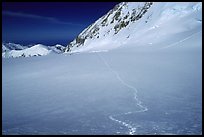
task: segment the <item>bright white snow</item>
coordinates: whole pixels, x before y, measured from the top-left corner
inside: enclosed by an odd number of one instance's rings
[[[41,44],[37,44],[30,47],[22,46],[20,44],[9,43],[8,44],[6,43],[7,44],[2,44],[2,57],[5,58],[11,58],[24,57],[41,56],[47,55],[51,53],[62,53],[65,47],[62,47],[64,46],[58,44],[54,46],[46,46]],[[12,48],[11,45],[11,44],[12,44]]]
[[[170,7],[171,4],[164,5],[158,4],[154,5],[149,11],[155,11],[155,15],[152,15],[152,22],[145,27],[143,20],[136,25],[123,30],[117,35],[117,39],[112,42],[115,37],[111,37],[109,42],[104,40],[104,48],[99,42],[93,41],[87,46],[76,48],[72,54],[50,54],[37,58],[33,57],[27,58],[6,59],[2,57],[2,134],[104,134],[148,134],[152,135],[157,134],[174,134],[191,135],[202,134],[202,27],[202,15],[199,3],[185,3],[176,7],[173,3],[172,6],[177,10],[193,10],[180,17],[176,14],[171,21],[163,22],[156,22],[157,18],[160,13],[158,9]],[[128,34],[129,38],[121,36]],[[117,47],[110,50],[109,47]],[[197,21],[198,17],[201,21]]]
[[[142,17],[138,20],[134,22],[130,22],[129,25],[121,29],[116,35],[115,32],[114,27],[118,22],[111,23],[113,16],[117,11],[116,9],[113,13],[109,15],[110,12],[96,21],[92,26],[86,29],[80,33],[81,38],[87,36],[85,35],[91,34],[94,26],[98,26],[99,30],[96,36],[91,39],[87,38],[82,46],[75,45],[71,50],[72,53],[81,52],[88,52],[104,50],[111,50],[127,44],[133,44],[139,45],[149,43],[157,43],[169,36],[173,35],[194,29],[202,24],[202,8],[201,2],[164,2],[166,3],[159,2],[155,2]],[[127,19],[123,20],[129,20],[134,8],[138,10],[138,9],[144,6],[145,2],[138,2],[136,3],[132,2],[127,3],[120,3],[118,10],[122,5],[121,13],[119,17],[122,19],[127,15],[129,15]],[[108,26],[102,26],[101,24],[105,17],[108,16],[107,21]],[[75,43],[75,40],[72,42]]]

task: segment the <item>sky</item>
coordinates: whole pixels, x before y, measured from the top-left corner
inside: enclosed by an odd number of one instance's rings
[[[59,44],[66,45],[70,42],[81,32],[87,27],[99,18],[105,14],[119,2],[2,2],[2,42],[12,42],[25,45],[30,44],[35,44],[39,43],[47,45],[52,45]]]

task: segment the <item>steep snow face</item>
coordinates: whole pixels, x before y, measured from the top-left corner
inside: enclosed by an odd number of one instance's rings
[[[52,51],[50,50],[45,46],[41,44],[38,44],[33,46],[32,47],[20,50],[15,50],[7,51],[2,53],[2,57],[7,58],[14,57],[12,58],[21,57],[26,57],[37,56],[41,56],[49,54]]]
[[[116,6],[105,15],[92,24],[78,35],[66,48],[65,52],[94,52],[108,50],[116,48],[122,45],[129,43],[139,44],[143,44],[150,39],[155,38],[154,43],[158,42],[160,37],[169,36],[193,29],[202,24],[202,4],[195,2],[176,2],[172,3],[164,2],[154,2],[156,3],[148,2],[122,2]],[[144,40],[144,36],[146,39],[143,41],[141,41],[142,37]]]
[[[97,21],[89,26],[85,30],[80,33],[78,37],[67,46],[66,51],[66,52],[73,51],[82,47],[86,47],[87,49],[94,48],[93,44],[97,47],[103,46],[110,43],[115,43],[114,38],[119,32],[133,22],[135,22],[141,18],[148,10],[152,4],[152,2],[145,2],[131,3],[123,2],[117,5],[105,15],[97,20]]]

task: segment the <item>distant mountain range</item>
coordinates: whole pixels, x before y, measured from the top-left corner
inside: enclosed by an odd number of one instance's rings
[[[47,55],[51,53],[59,54],[64,52],[65,48],[64,46],[58,44],[53,46],[47,46],[40,44],[24,46],[19,44],[11,43],[2,43],[2,57],[5,58],[11,58],[24,57],[41,56]]]

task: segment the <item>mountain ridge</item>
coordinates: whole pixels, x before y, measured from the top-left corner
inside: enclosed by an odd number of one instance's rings
[[[64,52],[65,47],[61,45],[57,44],[53,46],[48,46],[41,44],[37,44],[28,46],[24,46],[19,44],[11,43],[2,43],[2,57],[5,58],[11,58],[24,57],[41,56],[47,55],[51,53],[60,54]]]
[[[156,30],[160,27],[163,31],[166,24],[167,31],[165,35],[172,35],[173,33],[177,33],[183,31],[187,31],[183,27],[189,27],[189,23],[191,25],[193,18],[192,14],[199,17],[195,17],[198,21],[202,22],[202,17],[199,15],[202,8],[201,3],[191,2],[193,3],[187,2],[183,3],[175,2],[174,3],[168,2],[163,3],[159,2],[123,2],[118,4],[112,9],[85,29],[71,42],[67,46],[64,53],[73,52],[87,52],[101,50],[110,50],[118,47],[122,45],[128,41],[134,41],[140,39],[137,37],[141,37],[147,33],[153,32],[150,30]],[[181,22],[181,20],[187,18],[185,17],[189,17],[186,24]],[[174,29],[168,30],[171,26]],[[162,37],[164,35],[162,34],[157,35]],[[155,37],[154,33],[151,37]],[[177,24],[179,26],[174,26]]]

